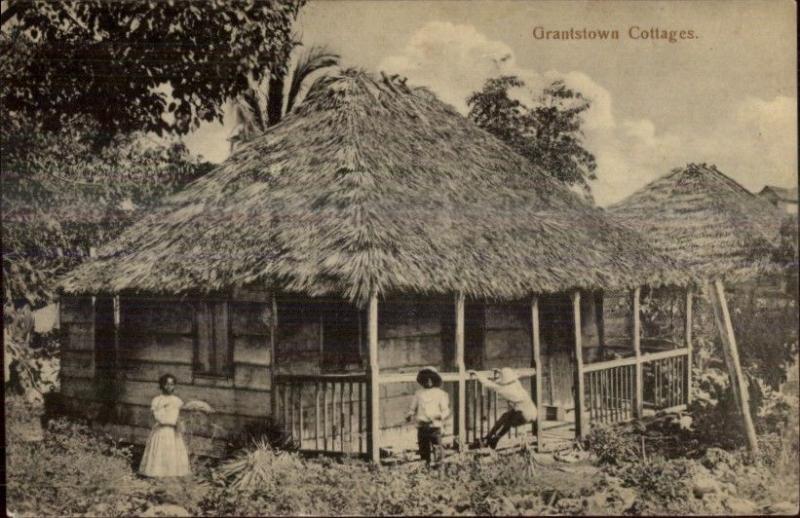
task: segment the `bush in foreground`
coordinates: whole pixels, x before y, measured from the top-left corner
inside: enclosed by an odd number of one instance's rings
[[[59,516],[83,514],[93,509],[95,514],[118,516],[133,514],[146,503],[135,495],[147,490],[147,482],[136,479],[131,468],[130,450],[111,441],[98,439],[87,427],[62,418],[50,422],[43,441],[25,443],[18,433],[24,425],[19,414],[13,410],[7,413],[6,469],[8,474],[7,497],[7,508],[18,516]],[[7,409],[15,406],[7,404]],[[130,498],[118,498],[123,495]]]

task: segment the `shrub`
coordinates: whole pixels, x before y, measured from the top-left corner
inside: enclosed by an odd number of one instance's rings
[[[769,433],[759,436],[759,443],[762,456],[761,460],[768,466],[774,468],[778,474],[783,475],[791,474],[794,478],[798,476],[798,459],[800,455],[800,417],[796,400],[791,404],[787,401],[782,399],[780,403],[766,406],[765,415],[759,417],[770,423],[777,423],[772,427],[768,427]]]
[[[227,444],[228,453],[234,453],[245,448],[249,448],[258,443],[264,443],[273,448],[279,449],[290,450],[296,449],[292,443],[290,435],[278,421],[272,418],[272,416],[268,416],[251,422],[246,425],[240,432],[228,439]]]
[[[626,465],[616,473],[622,479],[625,486],[636,488],[647,507],[654,507],[663,511],[673,510],[678,511],[683,509],[687,496],[691,494],[692,462],[685,460],[666,460],[661,457],[655,457],[645,462],[635,462]]]
[[[708,447],[720,447],[726,449],[735,449],[746,443],[746,439],[740,414],[727,374],[718,369],[709,368],[694,380],[698,387],[695,392],[697,396],[692,402],[688,410],[693,417],[694,436]],[[762,385],[755,379],[747,376],[750,397],[749,403],[751,416],[755,417],[759,415],[763,399]]]
[[[741,364],[746,371],[756,376],[773,389],[777,389],[786,379],[787,367],[796,360],[798,352],[798,316],[796,296],[789,298],[778,297],[755,290],[755,293],[732,293],[729,299],[732,321],[739,348]]]
[[[430,470],[421,465],[379,469],[360,460],[323,458],[305,459],[293,452],[278,452],[266,448],[260,462],[264,468],[258,483],[250,484],[248,489],[241,489],[245,484],[232,484],[241,476],[233,476],[224,464],[210,474],[205,496],[198,509],[209,515],[377,515],[538,514],[548,508],[545,497],[550,497],[554,506],[560,499],[580,497],[580,485],[590,485],[590,480],[564,488],[562,472],[558,472],[548,494],[540,479],[541,473],[531,478],[526,475],[526,460],[520,455],[511,455],[497,462],[484,463],[472,456],[449,462],[437,469]],[[246,469],[240,464],[236,471],[240,474]],[[251,447],[244,451],[251,453],[256,449]]]
[[[77,424],[62,418],[50,422],[44,441],[33,443],[25,443],[16,439],[13,431],[18,425],[14,416],[9,416],[8,424],[10,431],[6,449],[8,479],[7,507],[18,515],[40,516],[45,515],[61,516],[85,513],[99,505],[101,510],[92,513],[114,516],[135,514],[143,509],[146,500],[134,498],[133,493],[147,491],[148,483],[135,479],[131,467],[130,450],[108,439],[95,435],[84,425]]]
[[[717,369],[709,368],[695,378],[696,387],[695,396],[688,411],[694,416],[693,422],[694,436],[709,447],[719,447],[727,449],[735,449],[746,443],[741,417],[726,373]],[[797,415],[797,402],[774,390],[759,379],[748,376],[749,407],[757,433],[762,434],[781,433],[788,427],[793,415]]]
[[[621,433],[619,429],[615,429],[611,427],[602,425],[594,425],[585,440],[585,447],[597,457],[597,461],[602,464],[611,464],[618,465],[624,462],[629,462],[637,459],[637,455],[638,449],[634,440],[629,435]]]

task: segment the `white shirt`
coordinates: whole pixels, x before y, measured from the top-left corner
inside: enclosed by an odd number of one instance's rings
[[[151,409],[155,420],[158,425],[176,426],[178,420],[181,407],[183,406],[183,401],[178,397],[174,395],[162,395],[155,396],[151,403]]]
[[[520,411],[527,421],[535,421],[538,415],[538,411],[529,394],[518,380],[512,382],[504,385],[493,382],[478,373],[477,377],[479,381],[487,387],[496,391],[498,395],[507,401],[512,409]]]
[[[450,416],[449,399],[448,394],[443,390],[436,387],[419,389],[415,394],[409,411],[409,415],[415,418],[417,425],[426,424],[432,427],[443,427],[443,420]]]

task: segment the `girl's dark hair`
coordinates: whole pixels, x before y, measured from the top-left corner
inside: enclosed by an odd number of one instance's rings
[[[169,373],[166,373],[159,378],[159,386],[162,390],[164,388],[168,379],[172,379],[174,381],[173,382],[177,383],[177,380],[175,376]]]

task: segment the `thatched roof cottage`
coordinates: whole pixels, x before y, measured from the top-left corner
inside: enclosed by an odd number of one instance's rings
[[[99,251],[96,259],[79,267],[63,280],[63,322],[67,330],[62,387],[65,400],[79,406],[94,402],[106,409],[116,431],[140,439],[149,425],[147,402],[155,394],[158,375],[169,370],[177,376],[179,395],[206,400],[218,409],[214,423],[227,434],[268,415],[279,418],[302,449],[363,453],[377,460],[379,448],[395,448],[409,434],[403,420],[419,366],[434,365],[442,371],[456,411],[448,429],[461,445],[479,435],[496,417],[499,403],[465,376],[465,369],[518,368],[552,418],[562,420],[574,408],[578,433],[585,429],[583,387],[582,359],[617,332],[631,345],[638,313],[628,310],[615,325],[605,325],[603,290],[635,290],[645,282],[670,282],[667,266],[639,236],[615,223],[424,89],[412,89],[400,82],[351,70],[316,81],[302,104],[276,126],[241,147],[217,169],[193,183]],[[620,376],[617,403],[621,415],[635,411],[633,379]],[[631,362],[618,368],[631,375]]]
[[[766,200],[786,214],[798,215],[798,187],[788,188],[766,185],[757,195]]]
[[[772,269],[771,254],[778,237],[782,217],[777,209],[746,189],[711,165],[701,164],[688,164],[652,182],[620,202],[609,207],[609,212],[622,223],[640,232],[659,253],[678,261],[682,269],[690,271],[699,280],[724,276],[733,281],[749,278]]]

